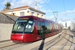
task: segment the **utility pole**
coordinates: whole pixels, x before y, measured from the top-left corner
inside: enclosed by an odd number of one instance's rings
[[[54,11],[53,14],[55,18],[55,22],[57,23],[58,11]]]

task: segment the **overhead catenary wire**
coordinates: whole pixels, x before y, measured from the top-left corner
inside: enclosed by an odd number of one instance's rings
[[[64,0],[63,0],[63,4],[64,10],[65,12],[65,4]]]
[[[63,3],[64,11],[64,13],[66,9],[65,6],[65,1],[63,0]],[[65,15],[66,15],[66,14],[65,13]]]
[[[53,10],[52,7],[46,2],[46,0],[43,1],[46,3],[46,5],[50,8],[55,18],[55,21],[57,21],[57,17],[56,18],[53,12],[55,12],[56,13],[56,11]],[[37,3],[36,3],[37,4]],[[57,13],[58,13],[58,12]],[[58,15],[58,14],[57,14]]]
[[[45,1],[47,0],[44,0],[44,1],[49,8],[53,11],[53,10],[50,5]],[[37,1],[35,1],[36,6],[37,5]],[[39,7],[39,9],[40,9],[40,8]]]
[[[48,7],[53,11],[53,10],[49,4],[44,0]]]
[[[55,22],[57,22],[57,18],[54,13],[57,13],[57,17],[58,16],[58,12],[54,11],[48,3],[44,0],[47,5],[53,12],[52,12],[55,18]]]

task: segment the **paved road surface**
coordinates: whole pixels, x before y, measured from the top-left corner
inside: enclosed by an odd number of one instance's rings
[[[73,34],[75,37],[75,31],[71,31]]]

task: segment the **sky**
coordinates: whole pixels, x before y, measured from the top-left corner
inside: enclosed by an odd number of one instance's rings
[[[69,21],[73,21],[71,22],[75,21],[75,16],[74,18],[75,14],[75,0],[0,0],[0,11],[4,8],[6,3],[9,2],[11,3],[11,9],[14,8],[27,5],[34,8],[34,5],[37,4],[38,10],[42,11],[46,13],[45,17],[46,19],[55,21],[55,18],[57,18],[57,22],[61,21],[64,22]],[[54,12],[56,13],[53,13]]]

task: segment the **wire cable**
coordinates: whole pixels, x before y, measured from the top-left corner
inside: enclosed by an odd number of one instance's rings
[[[48,7],[53,11],[53,10],[49,4],[44,0]]]
[[[65,8],[65,4],[64,0],[63,1],[64,13],[66,9]],[[65,15],[66,17],[66,14]]]
[[[64,0],[63,1],[64,10],[65,12],[65,4]]]

